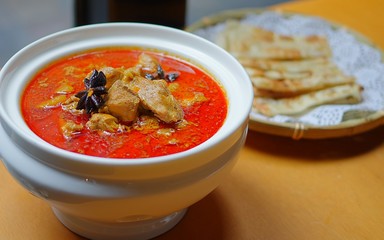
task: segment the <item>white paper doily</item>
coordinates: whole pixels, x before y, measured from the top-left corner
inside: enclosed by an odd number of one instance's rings
[[[252,111],[250,117],[250,129],[283,136],[289,136],[295,139],[306,138],[318,139],[348,136],[363,132],[384,124],[384,67],[381,50],[373,46],[365,37],[342,26],[330,22],[318,17],[293,13],[266,11],[259,9],[241,9],[223,12],[203,18],[196,23],[186,28],[186,30],[213,42],[219,32],[224,29],[226,20],[235,19],[281,34],[292,35],[321,35],[327,38],[333,52],[333,60],[345,73],[356,77],[357,82],[365,88],[362,94],[363,101],[359,104],[343,105],[324,105],[317,107],[298,117],[279,115],[272,117],[268,117]]]
[[[310,126],[322,127],[333,126],[340,124],[348,119],[348,113],[365,113],[384,112],[384,64],[382,61],[382,54],[380,50],[374,47],[366,41],[362,41],[362,37],[344,27],[337,26],[323,19],[312,16],[296,14],[285,14],[280,12],[268,11],[260,11],[258,12],[244,14],[240,21],[260,27],[280,34],[291,35],[318,35],[325,36],[328,40],[333,53],[333,60],[346,74],[354,76],[359,84],[361,84],[364,88],[362,95],[363,100],[360,104],[344,105],[324,105],[317,107],[306,113],[298,117],[279,115],[273,117],[269,117],[253,112],[251,113],[250,120],[277,123],[298,123]],[[193,33],[204,38],[214,42],[218,33],[224,29],[225,25],[225,18],[222,21],[205,27],[193,30]]]

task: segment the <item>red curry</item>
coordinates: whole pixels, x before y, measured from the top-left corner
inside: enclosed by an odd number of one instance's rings
[[[21,101],[22,113],[27,124],[33,132],[49,143],[60,148],[70,151],[88,155],[113,158],[141,158],[159,156],[180,152],[195,147],[208,139],[217,132],[224,122],[227,112],[227,104],[224,92],[214,79],[201,69],[183,60],[154,51],[144,51],[159,63],[165,73],[177,73],[178,77],[175,81],[167,82],[167,87],[171,92],[173,96],[180,104],[184,113],[182,122],[168,123],[157,119],[156,125],[147,126],[145,117],[140,116],[123,128],[113,132],[98,130],[93,130],[86,126],[93,113],[74,114],[66,110],[63,106],[66,101],[77,92],[84,90],[84,78],[94,69],[99,69],[106,66],[125,69],[134,66],[137,62],[142,49],[114,49],[97,49],[61,59],[46,67],[35,75],[25,89]],[[78,126],[83,126],[66,135],[63,131],[63,127],[68,121]],[[202,100],[195,100],[202,96]]]

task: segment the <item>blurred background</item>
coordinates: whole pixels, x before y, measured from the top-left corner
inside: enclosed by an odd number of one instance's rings
[[[288,1],[289,0],[159,0],[83,0],[0,0],[0,67],[5,64],[10,57],[22,48],[32,42],[46,35],[78,25],[101,22],[116,21],[121,20],[123,16],[129,22],[129,16],[136,13],[144,13],[135,17],[149,16],[152,14],[158,15],[162,18],[183,18],[182,25],[187,26],[197,21],[202,17],[226,10],[244,8],[262,8],[275,4]],[[185,10],[181,16],[175,9],[181,9]],[[137,7],[143,10],[144,11],[137,11]]]

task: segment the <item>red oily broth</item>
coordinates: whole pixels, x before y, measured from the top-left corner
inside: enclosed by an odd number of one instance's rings
[[[225,93],[218,83],[202,69],[176,57],[155,51],[132,48],[109,48],[107,49],[97,49],[66,57],[54,62],[37,73],[27,85],[22,95],[21,104],[22,113],[25,121],[31,130],[42,139],[55,146],[69,151],[87,155],[112,158],[143,158],[159,156],[176,153],[190,149],[202,143],[214,135],[223,124],[227,114],[227,101]],[[172,84],[176,84],[177,88],[171,92],[179,102],[196,97],[196,93],[203,94],[206,100],[182,107],[186,126],[178,129],[174,124],[167,124],[160,121],[158,128],[135,127],[128,127],[129,130],[115,132],[95,131],[85,127],[68,137],[63,134],[62,126],[67,120],[85,126],[90,117],[90,114],[73,114],[63,109],[61,103],[48,107],[40,107],[48,100],[60,96],[59,98],[66,99],[85,89],[83,79],[94,69],[99,69],[106,66],[117,68],[123,67],[128,68],[133,66],[138,62],[138,57],[143,51],[156,59],[165,72],[177,72],[180,76],[173,82],[168,82],[168,88]],[[59,90],[63,84],[72,88],[66,91]],[[140,116],[137,121],[133,123],[136,127],[142,125]],[[173,130],[162,134],[162,129]]]

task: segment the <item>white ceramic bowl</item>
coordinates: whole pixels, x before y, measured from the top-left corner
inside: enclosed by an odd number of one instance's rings
[[[183,216],[187,208],[204,197],[217,187],[224,177],[228,176],[236,160],[236,156],[243,145],[247,131],[248,118],[253,97],[251,84],[246,73],[239,63],[225,51],[204,39],[180,30],[148,24],[128,23],[107,23],[70,29],[43,38],[27,46],[12,57],[3,68],[0,75],[0,139],[1,157],[10,173],[29,191],[36,196],[47,201],[60,221],[71,230],[83,236],[93,239],[146,239],[157,236],[173,227]],[[26,84],[37,71],[47,64],[66,55],[87,49],[106,46],[137,46],[152,48],[175,54],[203,66],[220,82],[227,94],[229,105],[227,117],[223,126],[212,138],[197,147],[180,153],[159,157],[125,160],[94,157],[74,153],[57,148],[47,143],[35,135],[24,122],[20,109],[20,97]]]

